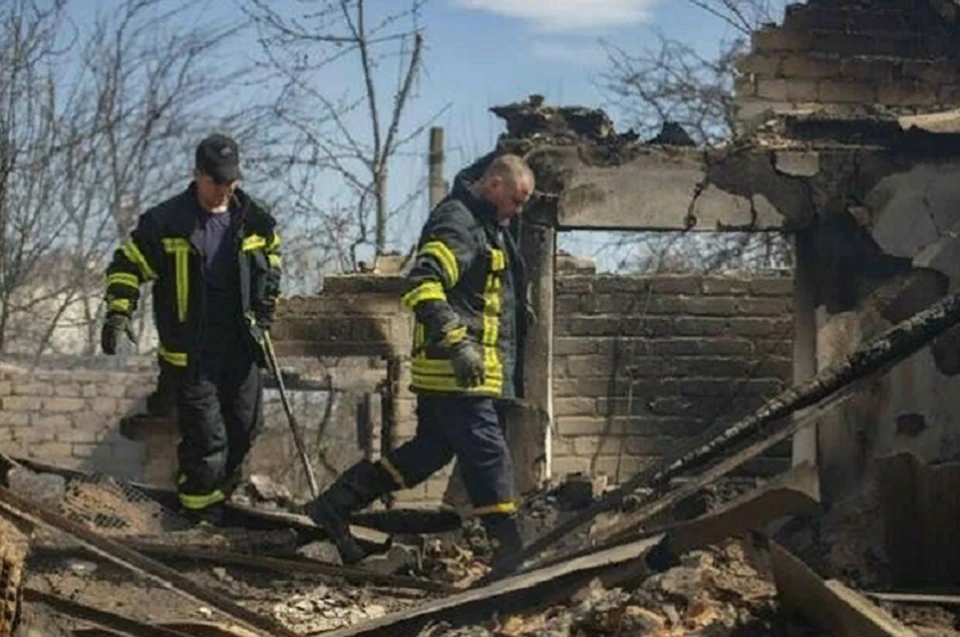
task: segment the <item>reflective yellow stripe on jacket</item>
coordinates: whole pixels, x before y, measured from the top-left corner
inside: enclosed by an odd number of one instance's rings
[[[120,247],[121,251],[127,259],[137,266],[144,281],[151,281],[157,279],[157,274],[142,252],[133,240],[129,240]]]
[[[484,305],[482,322],[483,330],[481,339],[484,362],[484,384],[473,388],[464,388],[456,382],[452,362],[447,359],[429,359],[423,350],[413,358],[411,365],[413,387],[429,391],[490,395],[502,395],[504,380],[503,364],[499,352],[498,346],[503,295],[503,273],[506,263],[504,251],[496,249],[490,249],[490,269],[486,278],[484,293]],[[417,324],[414,335],[414,348],[423,344],[425,337],[422,326]],[[407,296],[413,295],[429,284],[425,283],[414,290]]]
[[[119,285],[133,288],[139,290],[140,284],[140,280],[137,275],[123,272],[115,272],[107,275],[107,286],[114,285]]]
[[[189,254],[192,248],[188,240],[177,237],[161,239],[166,253],[175,255],[175,283],[177,302],[178,318],[181,323],[186,322],[189,299]]]

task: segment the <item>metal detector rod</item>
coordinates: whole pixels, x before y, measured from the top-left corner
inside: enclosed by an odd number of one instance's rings
[[[312,466],[309,460],[302,432],[290,405],[274,347],[269,332],[264,331],[264,344],[270,366],[277,383],[281,400],[294,440],[297,451],[308,479],[313,498],[319,497],[319,486]]]

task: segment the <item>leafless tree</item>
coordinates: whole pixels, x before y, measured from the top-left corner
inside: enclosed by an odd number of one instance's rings
[[[231,125],[230,113],[208,113],[205,109],[232,78],[211,65],[211,51],[239,26],[215,27],[201,23],[185,29],[175,20],[189,5],[168,0],[120,0],[103,10],[91,23],[77,24],[66,19],[63,1],[13,0],[0,29],[0,246],[0,353],[55,352],[64,346],[62,334],[70,331],[69,349],[93,353],[102,305],[102,272],[113,247],[131,228],[137,213],[169,192],[185,175],[186,162],[172,162],[171,157],[184,156],[202,129]]]
[[[728,141],[736,135],[736,60],[747,51],[750,33],[761,25],[772,21],[774,9],[783,5],[775,0],[685,0],[733,29],[737,35],[722,43],[716,58],[703,57],[693,46],[662,33],[656,34],[656,45],[633,53],[607,43],[608,67],[597,79],[598,87],[623,120],[646,138],[653,138],[666,123],[679,124],[699,146],[710,147]],[[650,232],[617,237],[607,248],[615,249],[620,267],[647,271],[769,269],[790,267],[792,263],[790,246],[780,234],[740,232],[700,234],[691,232]]]
[[[418,18],[426,0],[411,0],[405,10],[373,15],[371,4],[363,0],[313,0],[300,3],[301,10],[283,13],[274,2],[251,0],[245,9],[258,28],[263,55],[262,66],[276,99],[270,103],[271,115],[282,124],[285,134],[268,160],[280,168],[292,197],[285,203],[296,217],[303,220],[298,250],[287,252],[296,258],[320,260],[319,267],[356,268],[359,249],[372,247],[378,257],[387,251],[391,219],[404,212],[410,201],[397,201],[388,195],[388,176],[392,160],[431,123],[408,126],[404,119],[421,73],[424,41]],[[357,78],[346,83],[340,78]]]

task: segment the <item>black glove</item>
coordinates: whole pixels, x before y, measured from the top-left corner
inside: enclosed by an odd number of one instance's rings
[[[484,384],[484,372],[483,355],[477,346],[471,341],[464,339],[455,345],[451,346],[454,373],[458,384],[463,387],[471,388]]]
[[[137,342],[136,336],[133,330],[129,316],[119,313],[115,313],[107,316],[101,332],[101,348],[104,353],[110,355],[115,355],[120,333],[125,333],[128,339],[133,343]]]
[[[276,304],[274,300],[268,299],[258,306],[254,312],[256,322],[258,326],[264,329],[269,329],[272,325],[274,318],[276,308]]]

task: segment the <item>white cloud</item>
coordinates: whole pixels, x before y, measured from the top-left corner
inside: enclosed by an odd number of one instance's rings
[[[483,10],[531,22],[539,30],[555,32],[594,29],[599,27],[622,26],[647,21],[650,11],[661,0],[457,0],[458,4],[467,8]]]
[[[598,44],[580,44],[551,39],[535,39],[531,44],[531,50],[534,56],[540,59],[555,62],[560,62],[578,66],[595,66],[601,64],[607,60],[606,51]]]

